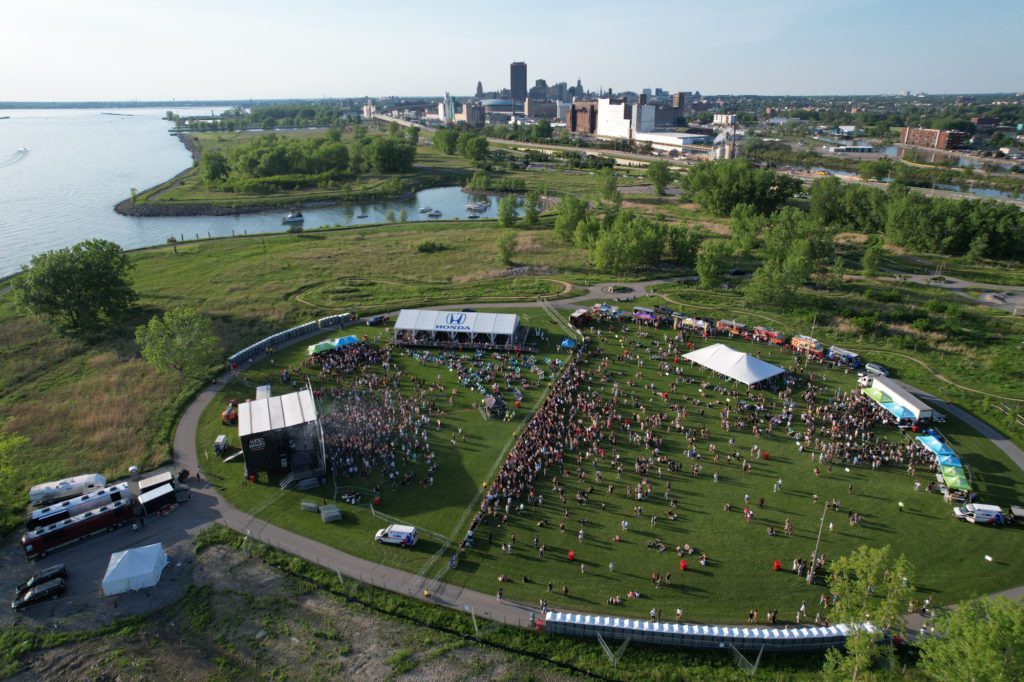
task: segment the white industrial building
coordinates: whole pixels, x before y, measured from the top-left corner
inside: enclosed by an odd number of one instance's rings
[[[713,119],[713,125],[720,126],[732,126],[737,124],[737,114],[714,114]]]
[[[692,147],[710,146],[715,138],[709,135],[677,132],[640,132],[635,134],[633,139],[639,142],[650,142],[653,148],[661,151],[678,152],[694,151]]]
[[[608,98],[600,98],[598,104],[596,135],[600,137],[634,139],[637,133],[646,133],[654,130],[656,109],[654,105],[644,103],[630,104],[622,100],[615,100]]]

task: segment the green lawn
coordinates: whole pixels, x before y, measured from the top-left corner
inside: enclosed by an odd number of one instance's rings
[[[794,558],[811,556],[824,506],[812,502],[812,494],[841,500],[841,511],[827,513],[821,551],[834,558],[861,545],[889,545],[906,554],[917,568],[919,591],[939,604],[1016,585],[1024,571],[1024,532],[1014,528],[990,529],[955,521],[939,494],[913,493],[913,480],[901,469],[836,468],[815,478],[808,455],[799,453],[793,441],[779,433],[760,442],[772,459],[755,463],[752,475],[742,475],[738,463],[726,464],[727,437],[720,431],[716,407],[701,418],[691,405],[687,425],[707,427],[723,458],[716,466],[705,455],[703,476],[692,478],[680,435],[666,433],[664,451],[684,466],[682,473],[652,475],[653,492],[639,520],[632,515],[636,502],[624,497],[625,486],[638,483],[631,461],[642,452],[619,441],[618,450],[628,464],[620,481],[606,463],[601,467],[606,483],[595,484],[592,463],[585,463],[586,483],[577,483],[574,460],[563,473],[569,514],[564,535],[558,528],[564,509],[551,490],[550,476],[536,484],[546,503],[511,518],[508,526],[482,525],[477,532],[478,546],[466,553],[457,569],[443,576],[447,581],[489,593],[503,586],[506,597],[532,603],[542,598],[559,607],[645,617],[650,608],[663,608],[666,617],[680,607],[689,621],[741,622],[750,608],[779,608],[781,621],[790,622],[803,599],[813,617],[822,587],[809,587],[787,570]],[[460,539],[469,525],[464,513],[490,470],[510,446],[510,425],[486,422],[464,402],[444,419],[465,428],[469,440],[454,453],[448,447],[449,426],[430,443],[443,459],[435,488],[412,486],[386,493],[380,510],[429,530]],[[443,574],[444,558],[429,560],[440,546],[426,540],[412,552],[374,545],[371,533],[385,523],[346,505],[343,523],[325,527],[315,515],[298,511],[300,499],[331,495],[329,491],[281,493],[275,485],[241,486],[241,464],[221,465],[212,454],[202,460],[231,502],[264,518],[360,556],[428,575]],[[1004,503],[1024,497],[1024,476],[999,450],[953,419],[943,429],[972,471],[981,500]],[[601,343],[612,376],[622,383],[628,378],[669,391],[668,380],[650,360],[641,368],[619,361],[620,343],[606,334]],[[230,386],[204,415],[197,445],[208,452],[215,435],[225,431],[217,417],[227,397],[249,397],[252,387]],[[673,547],[687,543],[710,555],[709,566],[701,567],[693,555],[682,575]],[[271,377],[282,365],[296,362],[303,351],[294,348],[272,368],[262,365],[247,372],[256,384]],[[853,375],[836,371],[824,373],[824,395],[853,386]],[[767,502],[748,526],[741,515],[744,493]],[[669,522],[662,497],[665,481],[671,481],[680,519]],[[607,597],[637,590],[643,597],[615,608],[606,604]],[[668,409],[650,390],[636,389],[637,398],[650,409]],[[768,524],[780,530],[786,517],[794,521],[794,537],[768,537]],[[572,501],[576,489],[593,484],[596,490],[585,508]],[[672,573],[672,586],[655,591],[649,577],[652,572]],[[734,432],[736,450],[748,456],[753,437],[748,432]],[[695,398],[698,385],[683,383],[670,400]],[[754,350],[789,367],[793,359],[762,346]],[[849,509],[865,515],[863,526],[853,528],[846,522]],[[625,518],[633,525],[620,544],[611,541]],[[516,533],[514,554],[503,555],[498,547]],[[657,536],[670,547],[662,554],[646,545]],[[565,556],[570,549],[587,565],[585,574]],[[575,538],[582,517],[589,519],[583,544]],[[544,559],[531,547],[533,535],[548,548]],[[445,386],[454,385],[452,373],[441,372]],[[782,477],[783,492],[772,493],[773,482]],[[513,581],[500,586],[497,575],[508,574]],[[782,561],[784,571],[771,571],[774,560]],[[571,590],[568,599],[559,594],[563,584]],[[633,329],[614,332],[634,339]],[[899,513],[896,501],[904,500],[907,511]],[[609,396],[612,380],[599,386]],[[653,331],[652,338],[665,337],[669,332]],[[604,488],[611,481],[616,487],[611,495]],[[649,520],[653,513],[660,517],[653,528]],[[547,593],[548,580],[554,583],[555,593]],[[733,504],[733,512],[722,511],[726,502]],[[701,377],[695,369],[686,370],[688,376]],[[917,475],[927,483],[927,471]]]

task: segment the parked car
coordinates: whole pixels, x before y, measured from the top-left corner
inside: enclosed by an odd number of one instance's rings
[[[389,318],[389,316],[385,314],[377,315],[366,318],[366,326],[373,326],[385,323]]]
[[[17,587],[15,593],[19,595],[34,587],[58,578],[67,578],[67,571],[65,565],[60,563],[48,567],[37,572],[32,576]]]
[[[743,276],[748,274],[748,270],[737,268],[733,268],[728,271],[729,276]]]
[[[868,363],[864,365],[865,371],[869,374],[873,374],[879,376],[884,376],[888,377],[890,375],[890,371],[885,367],[877,363]]]
[[[21,610],[33,604],[50,599],[55,599],[62,595],[66,589],[66,581],[62,578],[55,579],[38,585],[28,590],[16,598],[11,604],[12,609],[17,610]]]

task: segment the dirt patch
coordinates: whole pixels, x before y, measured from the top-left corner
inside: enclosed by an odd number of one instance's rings
[[[463,639],[415,626],[351,606],[238,551],[214,546],[195,558],[192,582],[181,600],[123,628],[120,632],[29,654],[16,680],[284,679],[305,680],[371,679],[434,680],[517,679],[561,680],[567,679],[528,660],[466,643]]]

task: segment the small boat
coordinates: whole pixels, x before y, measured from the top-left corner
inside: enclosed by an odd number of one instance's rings
[[[443,215],[441,211],[439,210],[431,210],[427,215],[432,218],[438,218],[442,216]]]
[[[366,214],[361,214],[356,216],[357,219],[364,219],[368,218],[368,215]]]
[[[479,219],[481,216],[477,213],[469,213],[467,217],[469,219]]]
[[[304,217],[301,211],[291,211],[286,217],[282,219],[282,223],[287,224],[303,223]]]
[[[432,212],[433,208],[432,210],[430,207],[422,207],[419,211],[420,213],[424,213],[428,214]]]

